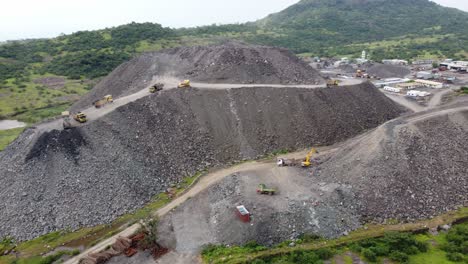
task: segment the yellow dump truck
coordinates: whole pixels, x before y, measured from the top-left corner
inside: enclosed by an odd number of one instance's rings
[[[327,87],[335,87],[339,85],[339,81],[337,80],[330,80],[328,81],[327,82]]]
[[[107,104],[108,103],[113,103],[113,99],[112,95],[107,95],[105,96],[101,99],[94,102],[93,101],[93,105],[97,108],[100,108]]]
[[[84,123],[87,122],[87,116],[83,113],[79,112],[75,114],[74,113],[73,117],[76,121],[80,123]]]
[[[150,93],[155,93],[159,91],[162,91],[164,87],[164,84],[162,83],[156,83],[156,84],[150,87],[149,90]]]
[[[186,80],[182,81],[180,84],[179,82],[178,88],[189,88],[191,87],[190,80]]]

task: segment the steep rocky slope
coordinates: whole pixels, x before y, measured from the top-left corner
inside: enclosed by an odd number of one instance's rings
[[[229,42],[220,45],[185,47],[171,49],[159,52],[146,53],[123,64],[116,69],[93,89],[90,93],[83,97],[73,108],[77,109],[87,107],[96,99],[110,93],[115,97],[131,94],[145,88],[161,79],[172,77],[175,86],[178,80],[189,79],[193,81],[212,83],[225,83],[244,84],[248,83],[259,84],[317,84],[325,82],[314,69],[287,50],[263,46],[249,45],[237,42]]]
[[[393,78],[395,77],[402,78],[410,74],[411,72],[409,69],[403,66],[393,65],[378,64],[374,64],[367,69],[367,73],[372,76],[376,76],[380,78]]]
[[[252,170],[238,172],[223,179],[163,217],[159,229],[161,243],[182,253],[196,253],[206,244],[243,244],[253,240],[264,245],[270,245],[299,237],[303,234],[313,234],[325,237],[338,237],[371,221],[382,222],[390,219],[404,222],[419,219],[425,219],[468,204],[468,169],[466,165],[468,161],[468,107],[462,109],[430,112],[401,118],[387,123],[374,130],[342,144],[336,149],[327,149],[318,155],[321,164],[310,169],[290,167],[278,167],[273,163],[263,163]],[[253,217],[248,224],[241,222],[235,214],[236,205],[245,205]],[[274,196],[256,194],[256,188],[261,182],[278,191]]]
[[[467,192],[468,188],[468,149],[466,144],[468,140],[468,108],[465,103],[465,108],[455,111],[445,110],[440,112],[419,114],[407,119],[401,119],[389,122],[372,133],[349,145],[333,155],[331,159],[320,167],[317,174],[318,179],[330,182],[338,182],[352,185],[356,196],[354,206],[364,218],[380,222],[386,219],[396,219],[403,221],[428,218],[461,206],[468,206]]]
[[[0,237],[7,235],[20,239],[28,239],[54,230],[107,223],[116,217],[140,207],[152,197],[183,178],[205,168],[257,157],[279,149],[295,149],[313,145],[329,144],[346,139],[395,117],[401,113],[401,109],[369,83],[355,86],[323,89],[273,88],[246,88],[226,90],[167,90],[121,107],[99,120],[93,121],[82,127],[64,131],[54,131],[43,134],[37,141],[30,141],[34,131],[30,128],[16,141],[0,154],[0,186],[0,198],[4,201],[0,206]]]

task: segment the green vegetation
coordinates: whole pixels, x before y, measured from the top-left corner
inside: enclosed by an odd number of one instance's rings
[[[16,128],[14,129],[4,130],[0,130],[0,151],[2,151],[4,149],[20,135],[24,129],[25,128]],[[0,251],[1,253],[1,249],[0,247]]]
[[[348,245],[352,250],[361,254],[369,261],[376,262],[379,257],[387,257],[399,263],[404,263],[408,261],[410,255],[414,255],[428,251],[429,243],[417,240],[414,235],[407,233],[389,232],[384,235],[384,237],[380,238],[367,239]]]
[[[248,246],[247,248],[240,246],[210,246],[204,250],[202,256],[206,263],[250,263],[255,260],[264,261],[267,263],[300,263],[294,261],[288,257],[305,252],[312,252],[321,259],[325,256],[324,252],[336,254],[343,256],[343,260],[350,259],[342,253],[353,249],[360,253],[362,258],[367,258],[381,260],[383,255],[390,259],[407,260],[411,263],[419,264],[425,262],[416,262],[434,257],[443,257],[446,262],[439,262],[451,264],[452,262],[445,258],[445,254],[442,250],[444,243],[444,234],[442,233],[438,236],[432,236],[428,234],[420,235],[412,235],[411,232],[433,227],[468,217],[468,208],[462,208],[457,211],[442,215],[433,219],[413,223],[392,225],[368,225],[364,228],[352,232],[347,236],[331,240],[322,239],[315,236],[306,236],[294,242],[294,246],[289,246],[292,241],[286,241],[272,248],[256,247]],[[420,237],[428,237],[432,240],[436,240],[435,246],[427,239],[423,239]],[[460,241],[467,238],[459,237],[455,240]],[[321,260],[317,260],[311,263],[320,263]],[[320,251],[325,248],[327,251]],[[466,227],[466,223],[461,225]]]
[[[140,243],[140,245],[144,248],[152,248],[156,246],[158,246],[157,241],[158,237],[157,232],[158,228],[159,220],[158,218],[149,218],[144,221],[143,222],[142,227],[140,231],[145,233],[145,237],[144,238]]]
[[[91,50],[89,51],[84,51],[67,54],[63,56],[54,59],[46,66],[44,70],[54,74],[66,76],[72,79],[79,79],[83,76],[91,79],[107,75],[110,72],[119,65],[129,59],[131,57],[128,53],[121,51],[95,51]]]
[[[468,224],[465,224],[456,226],[449,231],[446,238],[448,242],[443,246],[443,250],[447,252],[447,258],[452,261],[468,262]]]
[[[81,252],[78,250],[73,250],[71,251],[60,251],[51,255],[49,255],[45,257],[35,257],[17,260],[12,260],[11,263],[14,264],[50,264],[54,263],[58,260],[65,255],[71,256],[75,256],[79,254]]]
[[[468,87],[461,87],[460,92],[460,93],[464,94],[468,94]]]

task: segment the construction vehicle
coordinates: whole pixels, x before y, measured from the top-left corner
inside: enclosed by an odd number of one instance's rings
[[[87,118],[85,114],[80,112],[76,113],[78,114],[73,115],[73,117],[77,122],[82,123],[83,123],[87,122]]]
[[[314,148],[312,148],[310,152],[307,155],[305,159],[301,164],[302,167],[310,167],[312,163],[311,162],[312,155],[318,153],[318,151]]]
[[[71,120],[70,117],[64,117],[63,120],[63,127],[64,129],[68,129],[72,128]]]
[[[63,119],[63,128],[66,129],[70,129],[72,126],[70,117],[70,113],[69,111],[65,111],[61,113],[61,115]]]
[[[186,80],[182,81],[180,84],[179,82],[178,88],[191,88],[190,80]]]
[[[300,164],[300,160],[293,159],[279,158],[277,160],[277,165],[280,167],[287,167],[298,166]]]
[[[339,84],[338,80],[331,80],[327,81],[327,86],[328,88],[336,86],[340,85]]]
[[[149,90],[150,93],[155,93],[159,91],[162,91],[164,86],[164,84],[160,83],[156,83],[156,84],[150,87]]]
[[[107,104],[108,103],[113,103],[113,99],[112,95],[107,95],[105,96],[101,99],[94,102],[93,101],[93,105],[97,108],[100,108]]]
[[[362,78],[363,77],[363,73],[365,73],[361,70],[357,70],[356,73],[356,77],[358,78]]]
[[[275,189],[271,189],[267,188],[265,184],[259,184],[258,188],[257,189],[257,193],[259,194],[274,195],[276,191]]]

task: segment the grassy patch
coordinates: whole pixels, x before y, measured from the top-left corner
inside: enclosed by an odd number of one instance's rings
[[[351,256],[346,255],[344,256],[343,257],[344,263],[347,264],[353,264],[353,260]]]
[[[39,75],[30,72],[26,75],[21,77],[8,79],[3,82],[0,86],[0,115],[3,117],[14,117],[22,122],[34,123],[53,116],[59,115],[61,110],[66,109],[83,95],[88,92],[90,84],[86,81],[82,80],[69,80],[64,77],[48,74]],[[61,88],[52,88],[42,84],[33,82],[34,80],[46,77],[63,78],[65,85]]]
[[[0,151],[4,150],[8,145],[12,142],[23,132],[24,128],[16,128],[14,129],[4,130],[0,130]]]
[[[22,122],[31,123],[31,124],[40,122],[48,118],[59,116],[62,112],[67,110],[71,105],[72,104],[71,102],[67,102],[62,104],[44,108],[27,111],[23,113],[19,114],[15,116],[16,119],[22,121]]]
[[[11,263],[18,264],[50,264],[54,263],[58,260],[63,256],[66,255],[71,256],[75,256],[79,254],[81,252],[78,250],[74,250],[72,251],[60,251],[54,254],[45,257],[41,257],[39,256],[23,259],[14,260],[13,259]]]

